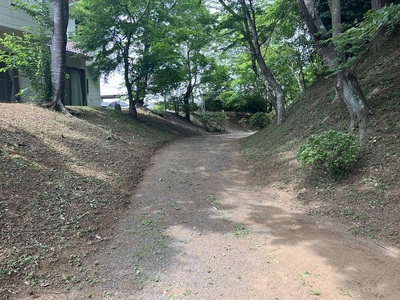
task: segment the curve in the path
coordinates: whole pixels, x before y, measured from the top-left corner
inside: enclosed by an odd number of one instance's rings
[[[183,139],[164,148],[154,158],[152,166],[147,170],[128,211],[117,227],[116,233],[109,245],[91,263],[99,280],[91,289],[72,292],[71,298],[80,299],[160,299],[392,299],[400,299],[400,275],[399,252],[394,249],[385,249],[371,242],[353,237],[340,226],[302,213],[291,200],[292,194],[269,187],[254,186],[239,154],[241,141],[245,135],[236,133]]]

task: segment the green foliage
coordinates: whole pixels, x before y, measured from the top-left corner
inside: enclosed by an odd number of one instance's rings
[[[165,112],[165,104],[162,102],[158,102],[154,104],[151,110],[161,116],[163,116]]]
[[[346,54],[347,60],[345,67],[349,67],[359,60],[377,36],[380,29],[385,29],[386,34],[390,34],[400,27],[400,4],[392,4],[375,11],[371,10],[365,16],[364,20],[355,26],[348,29],[333,39],[336,48]]]
[[[249,118],[248,122],[250,126],[250,127],[254,127],[263,128],[267,126],[271,122],[271,118],[270,114],[263,112],[258,112],[254,114]]]
[[[221,112],[216,112],[211,114],[197,115],[197,117],[204,126],[208,131],[224,131],[227,121],[227,117],[225,113]]]
[[[16,7],[29,15],[35,22],[37,26],[33,28],[26,28],[34,33],[25,33],[21,36],[17,36],[13,34],[4,34],[4,38],[0,38],[0,43],[5,50],[0,50],[0,61],[5,63],[6,67],[2,69],[0,67],[0,72],[10,69],[15,69],[19,71],[20,75],[30,80],[30,85],[27,89],[19,91],[18,95],[29,95],[31,100],[47,100],[51,98],[52,89],[51,85],[50,52],[48,45],[50,37],[48,28],[50,28],[52,23],[49,9],[50,5],[48,0],[41,0],[33,4],[21,1],[16,1]]]
[[[341,18],[343,24],[353,24],[361,21],[364,15],[367,11],[371,9],[371,0],[348,0],[344,1],[341,1]],[[318,4],[318,10],[320,13],[321,18],[324,25],[328,30],[331,30],[332,24],[329,0],[320,0]]]
[[[296,157],[303,165],[312,167],[316,169],[322,169],[328,172],[330,176],[335,179],[338,179],[346,177],[357,162],[361,152],[361,148],[355,136],[350,134],[334,131],[336,130],[328,130],[316,135],[311,135],[298,150]]]
[[[173,96],[172,96],[168,98],[167,99],[165,103],[165,108],[168,110],[173,110],[177,115],[181,113],[184,114],[186,110],[186,105],[183,101],[183,97]],[[192,113],[196,111],[198,111],[199,107],[196,103],[192,102],[191,101],[188,105],[190,113]]]
[[[203,101],[205,102],[205,106],[207,111],[220,111],[224,109],[224,102],[220,99],[217,97],[218,98],[213,98],[211,94],[207,94],[203,96]]]
[[[252,94],[235,94],[235,98],[229,98],[224,104],[224,109],[230,111],[251,112],[249,113],[261,111],[265,113],[268,109],[268,103],[264,95],[251,93]]]

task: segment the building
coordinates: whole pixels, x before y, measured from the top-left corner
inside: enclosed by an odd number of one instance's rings
[[[67,45],[67,71],[66,84],[65,105],[69,105],[80,106],[84,105],[93,106],[101,106],[100,85],[100,81],[92,79],[87,67],[89,57],[74,47],[70,41]],[[0,0],[0,37],[7,33],[13,33],[19,35],[24,31],[24,28],[31,28],[35,25],[31,18],[23,12],[14,8],[11,0]],[[6,72],[0,72],[0,102],[26,102],[30,99],[15,96],[19,90],[29,86],[29,80],[18,75],[18,70],[9,70]],[[74,20],[70,20],[68,29],[69,33],[75,31],[75,24]],[[4,67],[1,62],[0,67]],[[26,0],[30,2],[35,0]]]

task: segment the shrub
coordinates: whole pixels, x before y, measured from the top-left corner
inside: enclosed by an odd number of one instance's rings
[[[219,131],[224,131],[227,121],[227,117],[225,113],[221,112],[216,112],[218,113],[214,113],[202,115],[198,115],[197,117],[199,120],[204,126],[207,131],[216,131],[221,132]]]
[[[336,130],[328,130],[316,135],[309,136],[298,151],[296,157],[303,165],[312,167],[315,169],[322,169],[326,171],[335,179],[343,178],[349,175],[352,168],[357,162],[361,151],[361,147],[354,135],[335,131]]]
[[[156,103],[155,103],[151,109],[152,111],[161,116],[163,116],[165,113],[165,104],[162,102],[158,102]]]
[[[254,114],[249,118],[248,122],[251,128],[252,127],[256,127],[263,128],[267,126],[270,122],[271,121],[270,117],[267,113],[263,112],[258,112]]]

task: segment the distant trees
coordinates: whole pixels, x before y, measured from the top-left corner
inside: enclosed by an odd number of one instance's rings
[[[336,91],[346,104],[351,116],[350,130],[358,129],[360,137],[364,136],[368,125],[368,106],[354,74],[358,59],[373,40],[379,26],[381,36],[384,28],[393,29],[399,22],[399,6],[389,5],[399,0],[363,0],[359,1],[321,0],[299,0],[295,1],[283,0],[238,0],[234,1],[218,0],[168,0],[160,1],[116,0],[112,2],[104,0],[81,0],[74,3],[73,15],[78,21],[77,33],[74,39],[82,50],[93,55],[92,74],[97,77],[102,74],[106,77],[113,72],[122,72],[130,105],[129,113],[133,117],[137,116],[136,105],[143,105],[145,96],[171,103],[177,113],[181,112],[189,119],[196,102],[202,101],[213,110],[230,109],[256,112],[275,111],[278,123],[285,120],[285,106],[301,92],[317,75],[326,74],[321,66],[321,61],[328,67],[330,74],[336,76]],[[0,40],[7,51],[0,51],[0,58],[10,68],[15,68],[30,79],[38,97],[44,99],[46,106],[67,112],[63,106],[66,50],[66,33],[69,10],[69,0],[40,0],[32,4],[15,0],[38,24],[37,33],[22,37],[7,35]],[[54,6],[54,19],[50,20],[49,5]],[[46,41],[51,38],[50,52]],[[316,52],[320,55],[321,60],[317,59]],[[49,26],[52,30],[49,36]]]
[[[271,88],[277,101],[273,101],[277,116],[277,122],[280,123],[284,121],[285,117],[285,94],[281,86],[276,79],[270,68],[266,65],[266,60],[263,54],[262,46],[269,42],[270,40],[276,25],[283,16],[276,16],[275,25],[273,21],[271,26],[259,28],[258,23],[258,14],[262,11],[263,7],[255,7],[252,1],[241,0],[228,2],[223,0],[219,0],[220,3],[227,12],[231,14],[232,20],[237,24],[233,23],[232,30],[238,30],[246,42],[253,61],[253,70],[256,72],[260,71],[266,84],[266,90]]]
[[[210,41],[212,19],[209,12],[201,1],[193,0],[171,1],[150,1],[120,0],[111,2],[104,0],[82,0],[75,4],[74,15],[79,21],[76,39],[79,47],[94,54],[93,68],[98,75],[103,74],[107,75],[116,70],[122,71],[130,105],[130,116],[137,117],[136,106],[143,104],[144,98],[149,91],[160,93],[165,96],[173,89],[179,89],[176,94],[183,92],[178,97],[182,99],[185,117],[190,118],[190,103],[195,88],[199,81],[199,76],[207,61],[202,50]]]
[[[146,75],[144,72],[145,64],[149,49],[148,41],[145,38],[149,36],[144,21],[148,16],[151,8],[152,0],[143,1],[138,1],[116,0],[111,3],[106,0],[83,0],[75,3],[73,13],[74,17],[79,20],[79,24],[75,40],[78,46],[85,51],[90,52],[94,54],[94,60],[91,65],[94,76],[98,77],[101,74],[109,75],[113,71],[118,70],[122,72],[129,102],[129,114],[133,117],[137,117],[136,105],[138,100],[135,96],[135,89],[140,90],[140,82]]]

